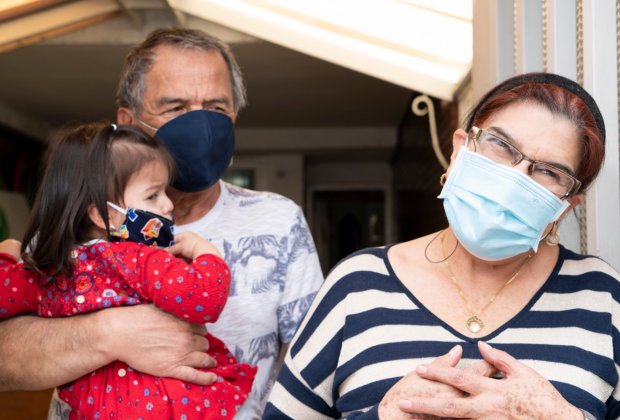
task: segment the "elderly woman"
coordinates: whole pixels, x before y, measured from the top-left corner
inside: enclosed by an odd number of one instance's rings
[[[620,417],[618,365],[620,361],[620,275],[599,258],[579,255],[559,245],[558,224],[581,200],[581,195],[597,175],[603,161],[605,132],[602,116],[592,97],[574,81],[553,74],[533,73],[509,78],[486,94],[469,115],[465,130],[459,129],[453,135],[454,150],[448,172],[441,177],[444,206],[450,226],[435,234],[387,247],[362,250],[342,261],[330,274],[294,338],[264,417],[304,419],[351,417],[362,418],[538,418],[579,419]]]

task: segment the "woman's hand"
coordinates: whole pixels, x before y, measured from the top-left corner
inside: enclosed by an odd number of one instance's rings
[[[478,347],[484,359],[505,377],[497,379],[482,376],[467,370],[463,370],[444,364],[434,363],[417,367],[416,372],[419,377],[451,386],[459,390],[461,394],[452,396],[438,395],[419,395],[401,400],[399,405],[403,411],[410,414],[419,413],[443,417],[458,418],[493,419],[524,419],[539,418],[584,419],[581,411],[567,402],[551,383],[533,370],[503,351],[495,349],[483,342],[479,342]]]
[[[186,258],[192,260],[203,254],[214,254],[221,258],[221,256],[217,248],[212,243],[192,232],[185,232],[175,235],[175,243],[166,249],[173,255]]]
[[[378,413],[380,419],[392,420],[403,419],[434,419],[439,418],[433,413],[421,414],[424,412],[413,409],[402,410],[398,403],[414,396],[423,399],[458,399],[466,397],[466,393],[451,385],[420,376],[416,371],[412,371],[390,388],[380,403]],[[446,354],[437,358],[429,365],[439,369],[454,369],[462,357],[462,346],[455,346]],[[468,371],[474,376],[491,375],[495,370],[486,362],[481,362],[469,367]]]

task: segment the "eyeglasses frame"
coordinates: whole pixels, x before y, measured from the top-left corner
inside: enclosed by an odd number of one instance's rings
[[[573,186],[564,194],[560,198],[564,199],[570,197],[576,193],[582,185],[581,181],[566,171],[552,164],[542,161],[531,159],[528,157],[509,141],[501,136],[494,133],[491,134],[504,142],[521,157],[511,166],[513,167],[525,160],[529,162],[528,173],[531,177],[531,172],[534,165],[538,163],[551,167],[569,177],[573,182]],[[490,130],[483,129],[473,125],[467,135],[466,144],[467,147],[470,138],[470,136],[474,143],[474,150],[476,150],[476,146],[481,135]]]

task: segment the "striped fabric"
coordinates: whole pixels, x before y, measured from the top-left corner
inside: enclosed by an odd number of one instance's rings
[[[462,335],[429,312],[404,286],[395,275],[387,258],[387,248],[373,248],[360,251],[340,263],[330,274],[294,338],[263,418],[317,419],[347,417],[376,418],[377,405],[390,387],[419,364],[426,363],[447,352],[456,344],[461,344],[464,350],[462,364],[468,364],[481,359],[475,340]],[[618,363],[620,359],[620,275],[599,258],[578,255],[560,246],[560,257],[549,279],[523,310],[502,327],[481,339],[495,347],[506,351],[544,376],[574,405],[600,418],[620,418]]]

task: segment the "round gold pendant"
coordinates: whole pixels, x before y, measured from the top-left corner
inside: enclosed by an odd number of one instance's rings
[[[481,319],[474,315],[467,320],[467,326],[470,331],[475,334],[479,332],[483,329],[484,325],[483,321]]]

